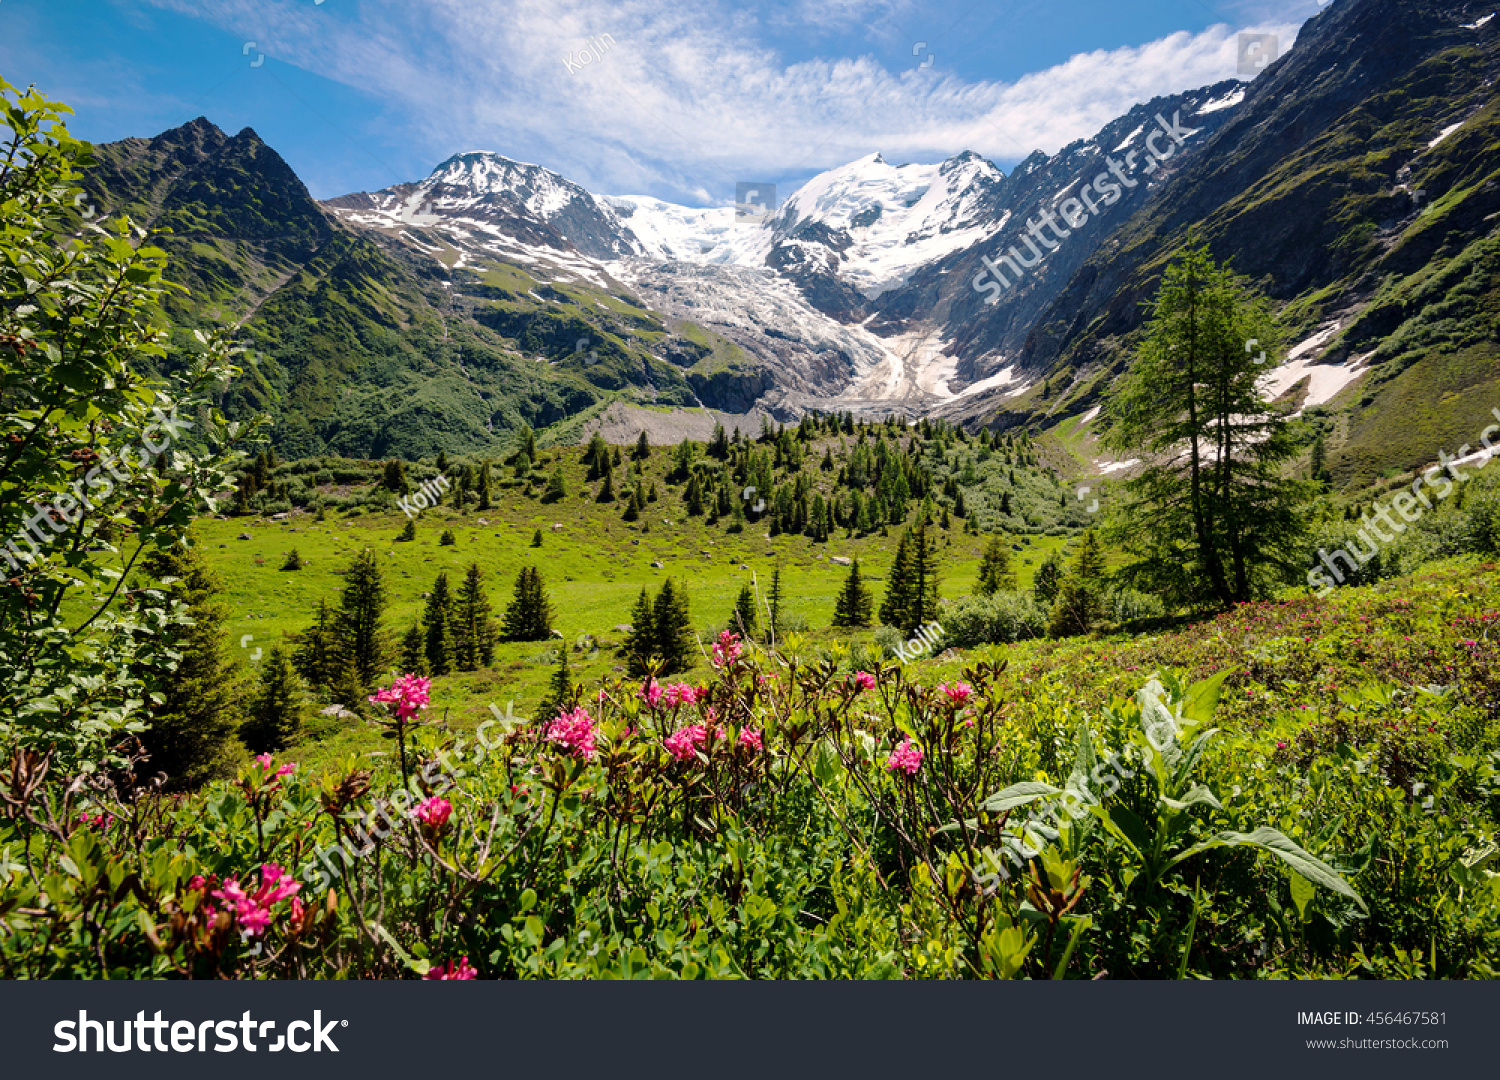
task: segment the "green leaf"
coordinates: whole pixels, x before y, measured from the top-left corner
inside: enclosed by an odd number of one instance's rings
[[[1222,686],[1230,671],[1226,669],[1194,684],[1186,690],[1182,710],[1182,716],[1194,725],[1208,721],[1217,706]]]
[[[1062,790],[1046,783],[1036,782],[1022,782],[1010,786],[988,797],[981,805],[981,809],[994,813],[998,813],[1018,807],[1044,797],[1061,794]]]
[[[1222,806],[1211,790],[1204,785],[1197,785],[1185,794],[1181,800],[1174,799],[1164,796],[1160,797],[1162,803],[1176,810],[1185,810],[1192,806],[1205,804],[1221,810]]]
[[[1273,828],[1263,826],[1248,834],[1226,831],[1196,845],[1172,859],[1167,865],[1166,870],[1197,854],[1220,846],[1246,846],[1255,847],[1275,855],[1308,880],[1355,901],[1363,911],[1369,912],[1367,905],[1337,871],[1306,851],[1284,834]]]
[[[1291,895],[1299,914],[1299,920],[1305,923],[1308,918],[1308,906],[1314,897],[1316,890],[1314,885],[1299,873],[1294,870],[1291,875]]]

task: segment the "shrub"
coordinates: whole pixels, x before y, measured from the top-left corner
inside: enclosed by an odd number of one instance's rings
[[[939,620],[944,630],[944,644],[960,648],[968,648],[990,644],[1007,644],[1044,636],[1047,624],[1047,614],[1030,594],[1017,591],[998,591],[990,596],[971,596],[958,599],[944,609]]]

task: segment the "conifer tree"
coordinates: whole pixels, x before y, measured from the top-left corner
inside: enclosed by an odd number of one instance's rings
[[[551,474],[544,496],[544,502],[557,502],[567,497],[567,487],[561,466],[559,464]]]
[[[153,552],[144,562],[144,570],[159,582],[176,578],[162,588],[172,599],[185,603],[192,625],[173,625],[164,632],[172,649],[182,655],[173,669],[144,666],[139,670],[158,688],[163,700],[150,704],[150,727],[140,738],[151,756],[144,768],[151,773],[165,771],[174,790],[194,785],[224,770],[232,753],[237,723],[234,664],[227,647],[228,606],[221,598],[223,585],[197,548],[178,545]]]
[[[382,620],[388,600],[383,574],[373,552],[366,548],[355,560],[345,575],[345,586],[341,595],[340,607],[334,622],[334,639],[357,686],[363,691],[368,691],[386,670],[390,648]]]
[[[979,570],[978,580],[974,588],[975,595],[991,596],[998,591],[1013,591],[1016,587],[1016,577],[1012,568],[1009,548],[999,536],[991,538],[983,554]]]
[[[606,460],[604,471],[602,473],[602,482],[595,500],[600,503],[606,503],[616,501],[613,486],[613,469]]]
[[[538,715],[540,719],[549,720],[565,709],[571,701],[574,687],[566,645],[560,645],[558,665],[554,671],[549,684],[549,694],[540,707]]]
[[[453,669],[454,652],[453,619],[453,602],[446,573],[440,572],[427,599],[422,618],[425,645],[424,649],[430,675],[437,676],[449,674]]]
[[[654,609],[647,589],[643,587],[631,611],[631,628],[624,645],[629,667],[630,674],[637,676],[644,674],[651,658],[659,655],[657,640]]]
[[[837,598],[833,627],[868,627],[872,624],[873,608],[873,598],[862,580],[859,563],[855,559]]]
[[[543,535],[541,529],[537,528],[534,533],[530,546],[534,548],[540,548],[543,544]]]
[[[768,630],[774,634],[780,630],[782,623],[782,608],[783,594],[779,561],[774,567],[767,598],[769,621]]]
[[[1089,633],[1105,618],[1104,588],[1105,560],[1103,550],[1094,531],[1090,530],[1085,536],[1082,549],[1070,572],[1063,579],[1049,629],[1054,636]]]
[[[684,496],[685,510],[688,516],[701,516],[704,511],[704,502],[702,488],[698,477],[695,472],[689,480]]]
[[[935,619],[937,614],[938,584],[937,551],[925,520],[920,517],[917,522],[905,532],[899,542],[888,581],[887,593],[880,610],[880,616],[883,623],[905,631],[910,631]]]
[[[513,598],[503,617],[502,637],[508,641],[539,641],[549,639],[552,631],[553,608],[547,596],[541,575],[535,567],[523,567],[518,574],[515,582]]]
[[[484,459],[479,466],[476,487],[478,501],[477,510],[482,511],[489,510],[491,506],[491,472],[492,464],[489,459]]]
[[[293,655],[293,663],[297,671],[306,683],[316,689],[325,689],[330,685],[337,666],[336,645],[334,638],[334,614],[330,609],[326,599],[319,598],[315,625],[298,636],[298,643]]]
[[[408,489],[404,462],[399,459],[393,459],[386,462],[383,473],[382,484],[386,489],[396,494],[404,494]]]
[[[492,609],[484,590],[483,573],[476,562],[471,563],[457,597],[453,624],[455,665],[459,670],[471,671],[488,666],[493,662],[496,631],[491,613]]]
[[[1050,608],[1057,598],[1062,577],[1060,562],[1057,553],[1053,552],[1043,562],[1036,572],[1033,582],[1033,593],[1039,604],[1046,608]]]
[[[650,456],[651,449],[648,434],[643,428],[638,437],[635,447],[633,456],[636,461],[646,461]]]
[[[273,647],[261,669],[259,686],[249,706],[250,716],[240,728],[241,738],[247,749],[256,754],[283,750],[297,738],[302,728],[304,711],[301,701],[300,681],[285,651],[279,647]]]
[[[592,482],[599,479],[609,464],[609,457],[608,448],[599,432],[594,432],[582,459],[588,468],[586,480]]]
[[[691,624],[686,592],[674,585],[673,579],[669,577],[663,584],[653,606],[653,618],[656,634],[657,654],[663,658],[663,673],[673,673],[691,666],[696,640]]]
[[[729,629],[751,638],[758,636],[758,615],[756,598],[750,584],[743,584],[732,609],[729,621]]]
[[[400,649],[400,665],[403,673],[427,676],[431,674],[426,657],[426,637],[421,620],[413,623],[401,640]]]

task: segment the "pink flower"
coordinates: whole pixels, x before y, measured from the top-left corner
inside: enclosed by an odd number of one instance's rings
[[[742,655],[742,646],[738,635],[727,630],[722,632],[713,647],[713,665],[718,669],[735,663]]]
[[[664,691],[654,678],[649,678],[637,692],[637,696],[647,703],[650,708],[656,708],[664,695]],[[675,701],[669,701],[669,704],[675,704]]]
[[[383,688],[368,699],[372,704],[393,704],[399,720],[405,721],[428,707],[431,679],[409,674],[395,678],[390,688]]]
[[[264,770],[270,770],[272,763],[272,756],[269,752],[254,756],[256,760]]]
[[[664,693],[667,704],[672,706],[685,705],[691,706],[705,699],[708,695],[708,687],[701,687],[679,682],[666,687]]]
[[[1286,748],[1287,744],[1285,741],[1279,740],[1277,742],[1277,748],[1278,750]]]
[[[291,774],[297,769],[297,763],[285,763],[277,769],[275,776],[279,777]]]
[[[411,816],[430,828],[436,830],[440,829],[446,824],[453,810],[452,804],[436,795],[426,800],[410,812]]]
[[[580,707],[568,712],[561,712],[547,727],[544,737],[565,749],[571,756],[592,762],[595,758],[597,737],[596,722],[585,708]]]
[[[741,729],[738,742],[740,746],[751,748],[754,752],[761,752],[763,748],[762,732],[747,727]]]
[[[972,685],[959,681],[952,684],[940,683],[937,689],[946,695],[954,705],[962,705],[972,695]]]
[[[920,767],[923,759],[923,752],[907,737],[895,748],[885,764],[887,771],[894,773],[898,771],[904,772],[908,776],[914,776]]]
[[[859,690],[863,690],[872,689],[876,684],[876,679],[872,674],[863,670],[854,672],[853,680]]]
[[[704,724],[696,724],[678,729],[664,740],[665,745],[676,761],[688,761],[695,758],[697,749],[707,740],[707,730]]]
[[[221,889],[211,892],[213,897],[223,900],[232,907],[239,926],[247,934],[253,936],[262,934],[269,928],[272,918],[271,907],[277,902],[294,896],[301,888],[279,864],[267,863],[261,867],[259,886],[253,894],[247,892],[235,878],[226,878]],[[202,878],[195,878],[193,882],[200,882]]]
[[[464,981],[477,979],[477,970],[470,965],[468,957],[464,955],[456,965],[451,961],[446,962],[440,967],[430,968],[423,977],[423,981]]]

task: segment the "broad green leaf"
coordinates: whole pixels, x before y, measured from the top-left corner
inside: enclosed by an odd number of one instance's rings
[[[981,805],[981,809],[994,813],[1000,813],[1029,803],[1043,797],[1061,794],[1062,789],[1040,782],[1022,782],[1010,786],[988,797]]]

